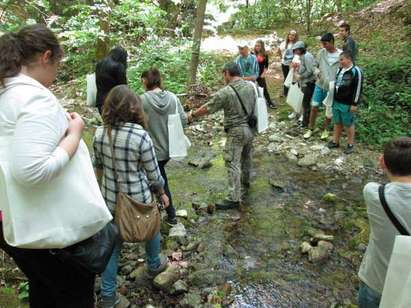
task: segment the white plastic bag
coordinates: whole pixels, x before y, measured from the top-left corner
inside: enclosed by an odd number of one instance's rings
[[[333,81],[332,80],[329,84],[329,89],[326,97],[323,102],[326,108],[326,117],[330,119],[332,118],[332,107],[334,96],[334,92],[335,82]]]
[[[183,127],[181,121],[180,115],[178,111],[178,103],[176,100],[176,107],[175,114],[168,115],[168,123],[169,145],[169,155],[171,159],[176,160],[180,160],[184,159],[187,155],[187,150],[191,147],[191,143],[187,136],[184,133]]]
[[[3,229],[5,241],[13,247],[40,249],[55,249],[67,247],[90,237],[103,228],[112,218],[110,213],[101,194],[95,175],[87,147],[82,140],[77,151],[70,161],[64,168],[60,174],[50,182],[33,186],[24,186],[16,182],[10,171],[9,158],[10,138],[0,137],[0,205],[3,217]]]
[[[286,101],[288,105],[290,105],[296,113],[301,113],[302,109],[302,103],[304,95],[297,83],[293,83],[295,84],[292,84],[288,92],[287,99]]]
[[[95,107],[96,105],[97,88],[96,83],[96,77],[95,73],[91,74],[87,74],[86,78],[87,86],[87,106],[91,107]]]
[[[387,272],[383,291],[380,305],[379,308],[407,308],[411,307],[411,298],[410,294],[411,286],[411,269],[410,265],[411,253],[411,237],[398,235],[395,240]]]
[[[284,86],[288,87],[289,89],[292,85],[293,79],[294,69],[292,68],[290,68],[289,72],[284,82]]]
[[[260,133],[264,132],[268,127],[268,113],[267,108],[266,101],[263,95],[261,95],[261,92],[263,92],[263,89],[259,87],[255,84],[253,83],[254,88],[255,90],[256,98],[256,102],[254,110],[254,114],[257,118],[257,132]]]

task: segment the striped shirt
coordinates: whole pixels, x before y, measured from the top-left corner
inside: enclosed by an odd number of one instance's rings
[[[115,179],[112,155],[107,130],[107,128],[102,127],[98,127],[95,134],[93,142],[95,168],[103,170],[102,189],[103,196],[110,210],[114,211],[119,190],[133,198],[141,202],[148,203],[152,202],[151,191],[159,191],[164,185],[164,181],[161,175],[155,153],[153,144],[147,132],[140,125],[131,123],[126,123],[112,129],[112,136],[116,161],[115,160],[118,176],[118,180]]]

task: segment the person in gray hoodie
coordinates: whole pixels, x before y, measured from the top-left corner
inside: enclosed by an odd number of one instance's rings
[[[153,141],[158,162],[161,174],[165,182],[164,188],[169,200],[169,205],[166,210],[167,212],[167,223],[174,226],[177,222],[175,209],[173,205],[172,198],[169,188],[165,167],[169,160],[168,116],[175,113],[177,108],[183,126],[187,126],[187,117],[179,99],[175,94],[168,91],[163,90],[161,74],[157,68],[151,68],[151,69],[144,71],[141,77],[142,82],[146,91],[141,97],[143,104],[144,111],[148,118],[148,131],[150,136]]]
[[[307,51],[305,44],[301,41],[299,41],[294,44],[293,49],[294,54],[300,56],[300,64],[296,63],[292,64],[294,68],[297,73],[296,78],[299,84],[304,95],[303,100],[303,116],[302,127],[308,127],[309,120],[311,107],[311,101],[313,94],[315,86],[315,61],[314,57],[311,53]]]
[[[312,104],[308,131],[304,134],[304,138],[307,139],[311,137],[315,124],[319,109],[323,104],[330,88],[330,82],[335,81],[337,71],[339,67],[339,57],[342,51],[334,46],[334,37],[332,33],[326,33],[321,38],[321,42],[323,47],[318,53],[316,61],[318,69],[316,74],[318,75],[311,104]],[[324,125],[324,130],[321,136],[321,140],[327,140],[329,136],[328,127],[331,122],[331,116],[327,116]]]

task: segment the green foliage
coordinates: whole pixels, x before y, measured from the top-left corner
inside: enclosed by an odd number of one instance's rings
[[[28,282],[23,282],[19,284],[18,289],[19,294],[18,297],[20,300],[24,301],[28,300],[29,296],[29,286]]]

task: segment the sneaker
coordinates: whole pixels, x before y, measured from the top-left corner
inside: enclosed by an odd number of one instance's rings
[[[320,139],[323,140],[327,140],[329,138],[329,134],[328,130],[325,129],[322,133]]]
[[[296,113],[294,112],[293,112],[289,114],[288,117],[290,120],[295,118],[296,117]]]
[[[176,217],[172,218],[171,218],[167,216],[166,220],[165,220],[167,224],[171,226],[175,226],[178,222]]]
[[[303,122],[303,115],[300,115],[299,120],[298,118],[298,122],[299,124]]]
[[[277,109],[277,108],[276,104],[272,103],[269,103],[268,106],[270,109]]]
[[[330,141],[327,143],[327,147],[330,149],[334,149],[339,147],[340,145],[334,142],[334,141]]]
[[[101,297],[100,306],[102,308],[113,308],[119,304],[120,303],[120,299],[119,294],[116,293],[115,295],[111,296],[103,296]]]
[[[147,266],[146,268],[147,272],[148,275],[150,279],[154,279],[156,276],[162,272],[167,269],[168,265],[168,258],[165,256],[161,256],[160,259],[160,264],[156,269],[152,269]]]
[[[303,135],[304,139],[309,139],[312,135],[313,131],[310,129],[308,129],[306,133]]]
[[[233,201],[225,199],[225,200],[216,203],[216,209],[221,210],[225,210],[238,208],[240,204],[241,203],[237,201]]]
[[[353,153],[354,151],[354,145],[352,144],[348,144],[345,150],[344,149],[344,154],[347,154],[348,155]]]

